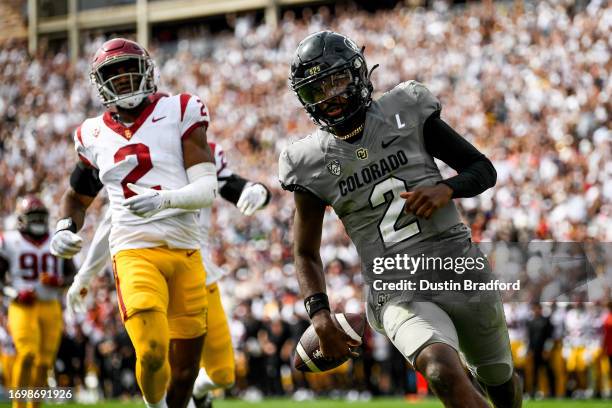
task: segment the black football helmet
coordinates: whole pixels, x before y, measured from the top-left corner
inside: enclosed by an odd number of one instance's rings
[[[364,123],[366,109],[370,105],[373,88],[363,52],[351,39],[338,33],[330,31],[322,31],[310,35],[300,42],[291,65],[290,86],[315,123],[324,130],[338,136],[346,135]]]
[[[48,210],[41,200],[36,195],[30,194],[17,200],[16,212],[19,231],[33,237],[41,237],[48,234],[48,222],[49,214]]]

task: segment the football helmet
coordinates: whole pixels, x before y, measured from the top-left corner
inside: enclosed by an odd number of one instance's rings
[[[133,41],[121,38],[115,38],[104,43],[95,54],[91,66],[90,79],[95,86],[102,102],[106,107],[117,106],[124,109],[132,109],[138,106],[148,96],[154,93],[157,89],[154,79],[154,64],[147,51],[140,45]]]
[[[18,226],[18,230],[21,232],[34,237],[41,237],[48,234],[49,229],[48,224],[49,212],[41,200],[36,195],[27,195],[24,197],[19,199],[17,203],[16,210]]]
[[[346,135],[363,124],[366,109],[370,105],[373,88],[363,52],[352,40],[341,34],[330,31],[322,31],[310,35],[300,42],[291,65],[290,86],[315,123],[323,129],[337,136]]]

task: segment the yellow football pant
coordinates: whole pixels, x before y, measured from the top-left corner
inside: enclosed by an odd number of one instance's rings
[[[5,388],[9,388],[13,386],[12,379],[12,373],[14,366],[14,364],[16,357],[14,354],[10,354],[2,353],[1,358],[3,370],[3,385]]]
[[[13,302],[9,305],[8,314],[8,325],[16,350],[16,358],[13,366],[12,381],[13,387],[20,388],[27,388],[44,386],[48,369],[52,367],[60,344],[63,325],[61,306],[58,300],[44,301],[39,300],[31,305],[24,305]],[[13,401],[13,407],[26,407],[26,402]],[[28,403],[32,407],[40,404]]]
[[[168,356],[170,339],[187,339],[199,337],[206,333],[207,308],[206,277],[199,250],[170,249],[165,247],[156,247],[119,251],[113,258],[113,267],[117,292],[117,298],[123,321],[136,353],[136,379],[145,398],[150,403],[158,403],[164,395],[171,374]]]
[[[233,385],[235,381],[235,365],[233,349],[228,322],[222,305],[219,288],[216,282],[207,287],[208,295],[208,308],[207,335],[202,354],[200,366],[205,368],[206,372],[212,381],[220,387],[227,388]]]

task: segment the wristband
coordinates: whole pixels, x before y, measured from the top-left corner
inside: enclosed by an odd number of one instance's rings
[[[304,299],[304,304],[308,315],[311,319],[315,314],[321,310],[325,309],[330,311],[328,296],[324,293],[316,293]]]
[[[61,219],[57,222],[56,227],[55,233],[56,233],[63,230],[68,230],[74,233],[77,233],[77,228],[76,224],[72,218],[71,217],[68,217]]]

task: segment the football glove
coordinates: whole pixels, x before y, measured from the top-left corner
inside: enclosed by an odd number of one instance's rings
[[[34,289],[23,289],[18,292],[16,299],[15,299],[18,303],[26,305],[33,304],[36,299],[36,293]]]
[[[122,204],[135,214],[142,217],[148,218],[165,208],[164,201],[163,196],[161,191],[136,185],[129,183],[128,188],[138,195],[136,195],[124,201]]]
[[[69,288],[66,295],[66,305],[68,312],[72,315],[79,313],[85,313],[87,310],[86,302],[88,293],[89,286],[92,276],[80,275],[80,270],[75,277],[73,282]]]
[[[236,205],[239,210],[245,215],[250,216],[256,211],[265,206],[268,198],[268,190],[261,183],[256,183],[248,182],[243,189]]]
[[[40,280],[43,285],[51,287],[61,287],[63,283],[62,278],[54,274],[43,272],[40,276]]]
[[[52,255],[67,259],[71,258],[81,250],[83,240],[80,236],[68,230],[60,230],[53,235],[50,245],[50,251]]]

